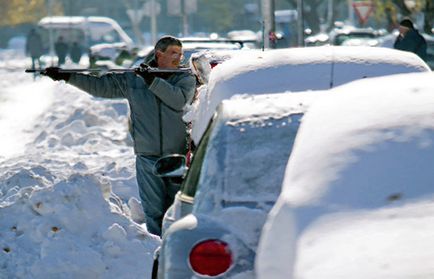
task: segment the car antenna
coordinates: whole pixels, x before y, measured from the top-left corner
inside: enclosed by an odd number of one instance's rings
[[[333,88],[334,84],[334,78],[335,62],[334,49],[332,49],[331,52],[332,56],[331,67],[331,75],[330,84],[330,88]]]
[[[265,21],[263,20],[261,21],[262,33],[262,51],[264,51],[265,43]]]

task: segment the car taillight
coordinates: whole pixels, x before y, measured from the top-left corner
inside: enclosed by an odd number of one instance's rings
[[[218,65],[220,64],[217,62],[210,62],[211,69],[212,69]]]
[[[217,240],[208,240],[196,244],[190,253],[189,258],[190,264],[193,270],[197,273],[202,275],[215,276],[223,273],[228,270],[232,263],[232,254],[229,248],[227,243]]]

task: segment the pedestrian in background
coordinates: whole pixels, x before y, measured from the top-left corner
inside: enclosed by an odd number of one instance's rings
[[[81,59],[82,53],[82,49],[78,42],[73,42],[72,46],[71,47],[70,53],[70,57],[73,63],[79,64],[79,63]]]
[[[41,63],[40,58],[43,53],[43,46],[41,37],[39,33],[33,28],[32,28],[27,36],[26,41],[26,54],[30,56],[32,61],[32,69],[35,69],[37,63],[39,68],[41,68]]]
[[[54,46],[56,55],[57,55],[58,59],[58,64],[59,66],[65,63],[65,61],[68,51],[68,46],[64,41],[62,36],[59,36],[59,37]]]
[[[152,234],[161,235],[161,227],[164,214],[173,201],[175,195],[181,186],[168,178],[156,176],[153,172],[153,166],[160,157],[170,154],[186,154],[187,148],[187,133],[186,124],[182,119],[184,106],[190,103],[195,92],[196,80],[192,74],[187,72],[156,74],[144,71],[116,73],[108,73],[98,77],[81,73],[65,73],[59,72],[59,68],[49,67],[44,74],[55,80],[64,80],[96,97],[117,98],[125,98],[129,101],[131,123],[130,130],[134,143],[134,149],[136,156],[136,174],[141,202],[145,215],[147,228]],[[182,44],[180,40],[171,36],[165,36],[158,40],[154,49],[155,55],[148,65],[142,67],[157,67],[163,69],[171,69],[175,70],[180,67],[182,56]]]
[[[395,41],[394,46],[395,49],[412,52],[416,54],[426,62],[427,50],[427,44],[425,38],[414,28],[414,24],[409,18],[405,18],[400,22],[399,29],[399,34]]]

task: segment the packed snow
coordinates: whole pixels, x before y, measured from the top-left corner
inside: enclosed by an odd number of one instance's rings
[[[7,49],[0,51],[0,129],[1,133],[0,164],[0,278],[150,278],[154,251],[160,244],[160,238],[148,233],[139,200],[135,174],[135,160],[131,139],[128,134],[128,107],[126,101],[98,99],[61,82],[55,82],[45,77],[36,77],[24,73],[25,67],[30,67],[30,59],[25,57],[22,51]]]

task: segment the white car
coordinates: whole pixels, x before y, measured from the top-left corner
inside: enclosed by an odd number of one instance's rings
[[[268,217],[262,233],[256,260],[257,278],[290,279],[359,279],[434,278],[434,186],[434,75],[430,73],[418,73],[392,76],[354,82],[332,90],[331,94],[314,103],[304,117],[287,166],[281,194]]]
[[[286,162],[291,150],[291,144],[294,140],[303,114],[320,95],[310,92],[297,94],[278,94],[247,97],[225,101],[220,105],[212,123],[207,130],[195,153],[191,166],[173,204],[167,212],[163,221],[163,233],[162,244],[159,256],[158,279],[210,278],[228,278],[234,276],[246,276],[241,278],[253,278],[255,254],[260,232],[268,213],[279,194]],[[160,165],[167,170],[165,163]]]
[[[331,46],[319,46],[321,47],[298,48],[258,51],[252,50],[239,53],[212,70],[208,85],[201,88],[198,99],[193,105],[185,120],[192,122],[191,138],[196,145],[200,140],[219,103],[224,99],[228,99],[237,94],[259,94],[288,91],[295,92],[309,90],[322,90],[331,88],[357,79],[403,73],[430,71],[428,65],[413,53],[384,48]]]
[[[243,257],[234,257],[235,264],[223,275],[247,272],[252,276],[257,237],[256,233],[261,230],[263,220],[255,215],[249,223],[244,225],[245,232],[233,233],[226,219],[209,212],[219,211],[222,205],[237,205],[237,210],[232,211],[232,220],[244,220],[243,211],[249,211],[249,206],[254,205],[263,197],[260,191],[254,191],[248,201],[242,203],[235,199],[237,193],[245,193],[248,189],[244,183],[231,183],[231,177],[253,177],[245,180],[253,185],[273,177],[278,177],[278,171],[273,174],[266,170],[282,164],[277,154],[282,155],[280,151],[271,149],[267,157],[255,152],[264,136],[270,147],[276,147],[279,141],[272,133],[249,139],[248,133],[244,133],[246,138],[238,141],[216,140],[233,124],[240,121],[224,119],[228,116],[218,116],[211,121],[215,110],[220,102],[237,94],[248,96],[269,93],[287,92],[291,99],[299,96],[290,92],[311,89],[327,89],[334,84],[339,84],[363,77],[392,74],[398,72],[416,72],[429,71],[427,65],[414,54],[405,54],[389,49],[373,51],[370,56],[364,52],[373,48],[360,48],[356,52],[354,47],[327,47],[319,48],[267,51],[252,51],[242,52],[216,67],[211,73],[209,82],[204,88],[189,117],[193,117],[193,129],[203,127],[203,131],[209,130],[215,139],[207,143],[206,137],[201,136],[205,133],[193,134],[194,144],[201,142],[196,150],[191,167],[180,191],[163,219],[163,241],[159,267],[160,278],[188,278],[193,272],[187,260],[192,247],[201,239],[209,239],[210,234],[202,232],[212,231],[215,238],[224,235],[242,235],[236,237],[237,241],[231,243],[250,243],[249,245],[241,244],[236,247],[249,247],[245,250],[240,248],[235,251],[250,251]],[[252,119],[267,113],[252,103],[251,115],[245,114],[245,118]],[[218,169],[215,164],[221,160],[216,154],[239,156],[239,160],[225,160]],[[217,186],[218,183],[236,185],[233,189]],[[279,187],[271,189],[268,194],[274,195],[279,191]],[[250,157],[242,157],[243,153],[236,152],[249,152]],[[266,204],[272,206],[274,199],[269,199]],[[211,150],[204,155],[204,148]],[[204,194],[196,195],[198,189]],[[212,196],[218,188],[217,196]],[[315,95],[312,91],[305,94]],[[254,176],[259,173],[263,178]],[[218,224],[227,224],[224,228]],[[295,105],[289,101],[287,105]],[[192,223],[196,223],[193,230]],[[239,261],[247,263],[241,265]],[[266,213],[268,209],[261,212]]]

